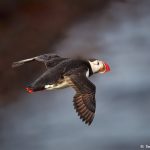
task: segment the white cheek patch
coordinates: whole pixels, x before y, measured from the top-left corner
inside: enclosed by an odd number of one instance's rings
[[[93,74],[94,73],[98,72],[99,69],[97,65],[93,65],[95,64],[89,61],[89,62],[91,66]]]

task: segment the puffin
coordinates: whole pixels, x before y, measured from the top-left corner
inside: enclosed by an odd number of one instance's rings
[[[94,74],[99,73],[103,74],[110,71],[110,67],[106,62],[96,59],[91,59],[71,58],[67,58],[61,57],[56,54],[53,54],[49,53],[30,58],[15,62],[12,63],[12,67],[18,67],[26,63],[28,63],[34,61],[41,62],[45,64],[46,70],[44,73],[31,84],[25,88],[26,91],[30,93],[46,90],[54,90],[61,89],[69,87],[72,87],[75,91],[76,92],[73,98],[73,104],[76,111],[81,120],[86,124],[91,125],[92,122],[94,118],[96,109],[96,101],[95,97],[96,91],[96,87],[88,78]]]

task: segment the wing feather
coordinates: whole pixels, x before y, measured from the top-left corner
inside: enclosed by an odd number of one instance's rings
[[[95,97],[95,93],[96,89],[94,84],[88,80],[86,76],[85,77],[85,72],[83,73],[75,72],[69,76],[66,76],[65,78],[66,80],[70,85],[72,87],[75,89],[76,93],[73,100],[73,104],[76,111],[82,120],[83,121],[87,124],[90,125],[92,122],[94,118],[96,106]]]
[[[36,61],[41,62],[45,64],[46,68],[49,67],[53,67],[62,61],[66,59],[67,58],[63,58],[55,54],[54,54],[48,53],[50,54],[45,54],[41,55],[31,58],[22,60],[17,62],[13,62],[12,67],[15,68],[13,67],[18,67],[26,63],[33,62],[31,61]]]

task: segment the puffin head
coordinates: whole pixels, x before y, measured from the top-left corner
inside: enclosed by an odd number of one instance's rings
[[[110,66],[106,63],[103,61],[101,61],[96,59],[92,59],[90,60],[89,61],[89,62],[91,66],[91,68],[93,73],[105,73],[110,71]]]

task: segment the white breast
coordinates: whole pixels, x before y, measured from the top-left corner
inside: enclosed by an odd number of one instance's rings
[[[86,77],[89,77],[89,68],[86,73]]]
[[[68,83],[64,80],[65,81],[59,84],[57,84],[45,85],[45,89],[49,90],[60,89],[64,88],[69,87]]]

